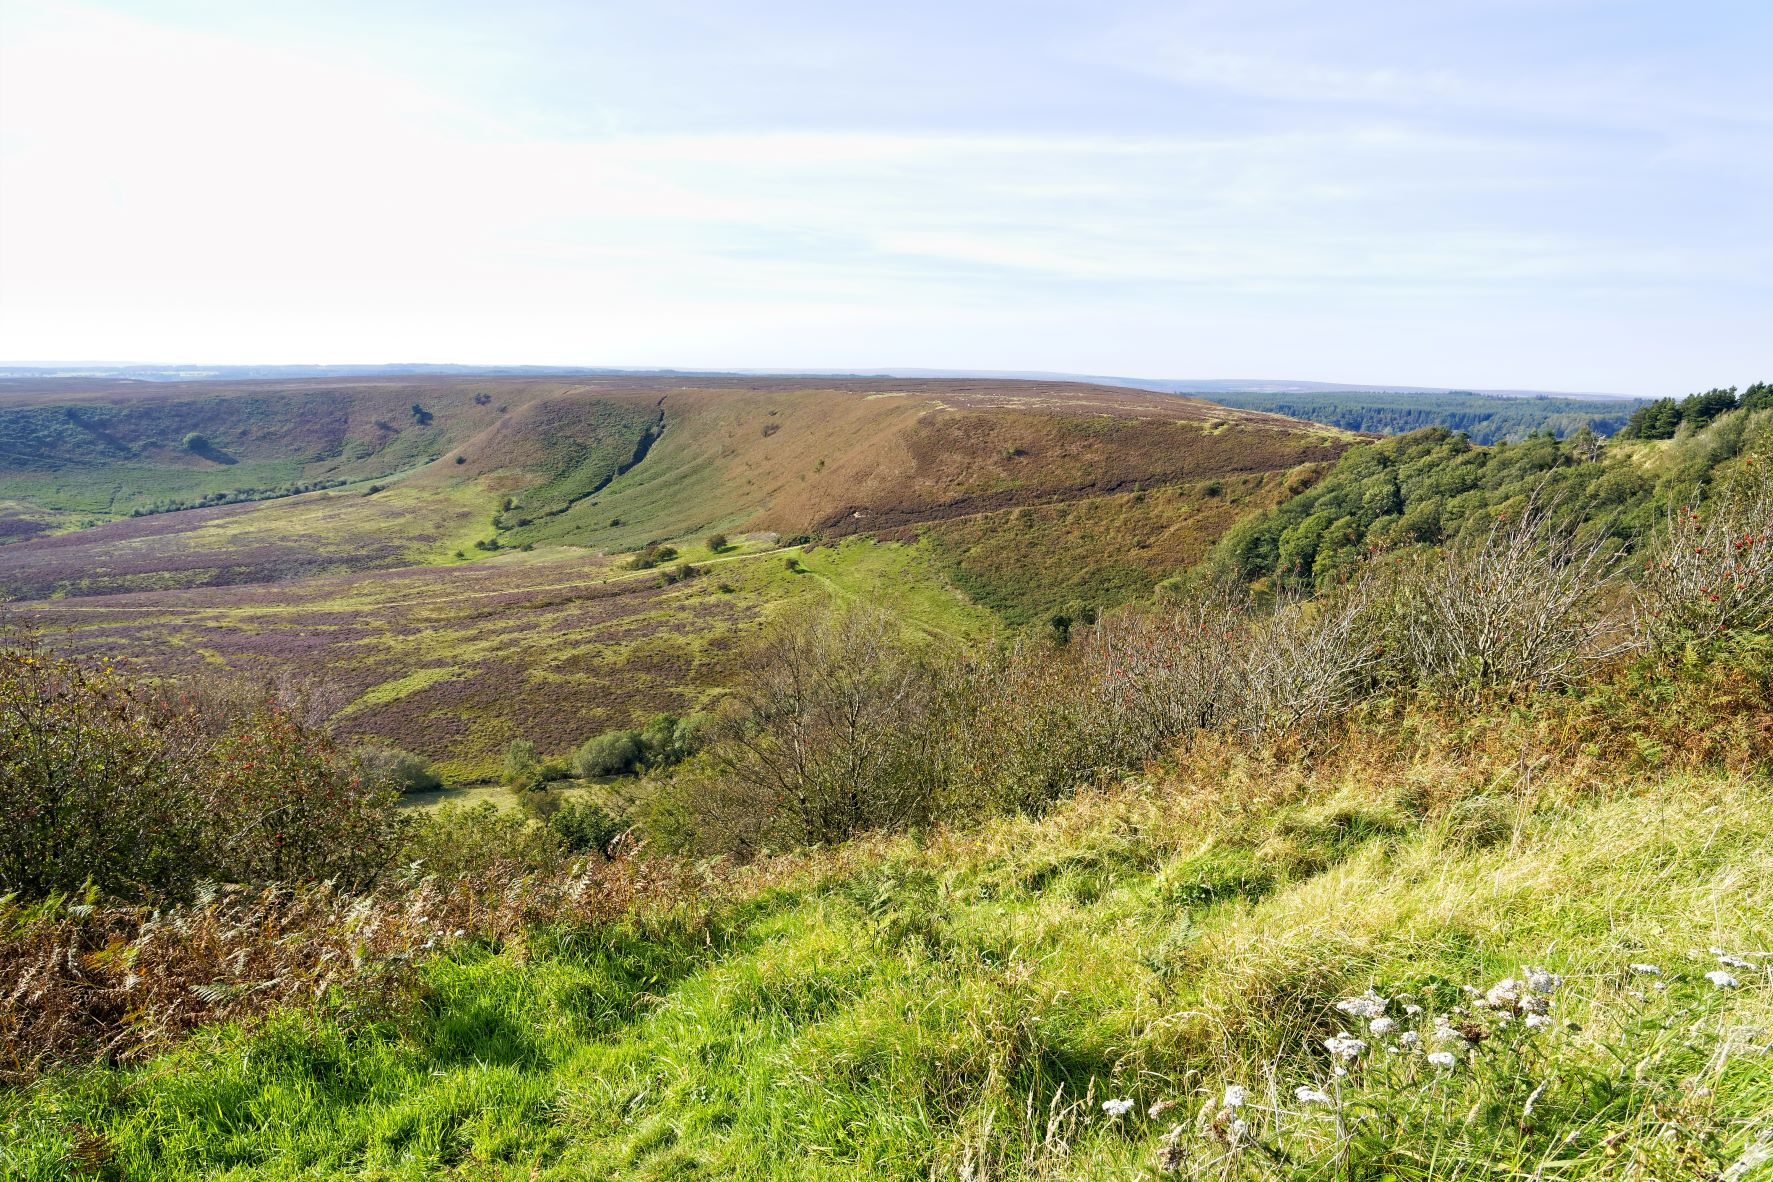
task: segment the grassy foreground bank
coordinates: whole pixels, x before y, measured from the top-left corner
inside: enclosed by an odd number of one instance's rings
[[[1766,678],[1723,667],[1685,673],[1639,670],[1581,692],[1470,712],[1383,704],[1311,749],[1202,740],[1164,768],[1066,800],[1046,815],[812,852],[756,869],[754,889],[643,909],[619,921],[450,940],[395,994],[345,993],[242,1025],[211,1028],[137,1065],[56,1074],[0,1099],[0,1173],[10,1178],[1137,1178],[1761,1178],[1773,1159],[1773,827]]]

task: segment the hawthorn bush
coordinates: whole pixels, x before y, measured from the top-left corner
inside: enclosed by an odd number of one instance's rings
[[[199,882],[280,883],[330,879],[342,886],[366,886],[381,874],[399,841],[402,821],[393,807],[399,791],[385,779],[366,780],[297,705],[266,689],[255,699],[243,699],[236,686],[223,693],[179,692],[134,680],[107,664],[91,666],[55,653],[27,633],[0,638],[0,891],[31,899],[92,886],[108,896],[150,900],[188,896]]]

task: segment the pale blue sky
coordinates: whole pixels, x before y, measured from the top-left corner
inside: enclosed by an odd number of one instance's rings
[[[52,3],[0,0],[0,357],[227,362],[433,361],[738,367],[913,366],[1060,370],[1162,377],[1258,377],[1669,393],[1773,375],[1773,3],[1618,3],[1595,0],[1133,3]]]

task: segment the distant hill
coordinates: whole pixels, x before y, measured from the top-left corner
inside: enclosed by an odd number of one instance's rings
[[[1159,379],[1052,371],[976,370],[906,367],[680,369],[672,367],[626,367],[404,363],[360,365],[285,365],[119,364],[96,362],[48,362],[40,363],[0,363],[0,379],[106,378],[161,382],[364,377],[493,377],[635,377],[652,376],[751,377],[763,376],[1072,382],[1209,396],[1227,392],[1261,394],[1328,394],[1332,393],[1427,394],[1470,393],[1509,398],[1553,397],[1609,400],[1624,397],[1614,394],[1526,389],[1479,389],[1473,390],[1388,384],[1357,384],[1275,379]]]

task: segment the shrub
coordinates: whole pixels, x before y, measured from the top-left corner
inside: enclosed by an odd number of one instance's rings
[[[503,755],[503,779],[508,784],[515,784],[532,779],[541,762],[533,742],[522,739],[513,739],[506,745]]]
[[[831,842],[866,829],[906,827],[929,819],[939,759],[934,758],[931,711],[935,701],[935,670],[922,654],[899,642],[897,622],[882,612],[857,609],[842,614],[799,617],[770,636],[751,676],[740,685],[711,750],[716,761],[800,842]]]
[[[607,732],[588,741],[573,753],[572,763],[579,776],[592,777],[628,774],[638,770],[644,760],[646,751],[640,732],[628,730]]]
[[[1436,557],[1406,559],[1385,568],[1387,598],[1374,625],[1384,640],[1391,679],[1445,693],[1464,693],[1488,688],[1530,686],[1549,688],[1571,684],[1591,664],[1623,652],[1626,642],[1605,603],[1622,551],[1604,532],[1587,537],[1557,524],[1543,508],[1530,502],[1517,516],[1496,518],[1484,532],[1465,536]]]
[[[483,801],[470,807],[450,802],[426,813],[415,822],[402,848],[401,859],[407,866],[417,862],[420,873],[446,880],[483,875],[495,868],[508,867],[547,871],[561,863],[563,850],[555,834],[545,827],[534,825],[523,814]]]
[[[424,758],[395,747],[364,746],[351,753],[356,772],[365,782],[385,784],[402,793],[428,791],[440,788],[442,779]]]
[[[575,853],[597,853],[609,858],[617,841],[630,827],[628,823],[595,801],[579,799],[564,804],[548,818],[547,825],[565,850]]]
[[[709,535],[705,540],[705,544],[710,551],[717,554],[725,551],[730,545],[728,537],[725,533],[716,532]]]
[[[1763,632],[1773,629],[1773,471],[1760,464],[1741,485],[1728,490],[1707,513],[1689,506],[1670,511],[1666,528],[1650,549],[1645,560],[1638,601],[1640,627],[1652,644],[1665,649],[1697,640],[1709,641],[1728,631]]]
[[[632,570],[648,570],[677,558],[677,552],[673,547],[658,543],[652,543],[635,553],[625,564],[626,568]]]
[[[247,698],[236,685],[219,692],[179,694],[132,681],[107,666],[90,667],[51,652],[27,634],[0,642],[0,842],[0,890],[33,898],[91,883],[106,894],[149,899],[184,896],[202,879],[256,883],[284,883],[328,877],[344,885],[367,885],[384,873],[403,826],[391,786],[364,780],[308,717],[300,697],[280,697],[270,686]]]

